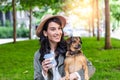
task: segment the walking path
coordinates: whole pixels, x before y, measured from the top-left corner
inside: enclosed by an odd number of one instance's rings
[[[13,42],[13,39],[11,38],[7,38],[9,39],[0,39],[0,44],[5,44],[6,43]],[[16,41],[21,41],[28,40],[28,38],[17,38]]]
[[[119,39],[120,41],[120,28],[115,31],[111,33],[111,38]],[[9,39],[0,39],[0,44],[5,44],[6,43],[13,42],[13,39],[11,38],[7,38]],[[16,41],[21,41],[28,40],[28,38],[17,38]],[[89,35],[88,34],[88,36],[89,36]]]
[[[114,38],[119,39],[120,41],[120,26],[118,29],[112,32],[111,37]]]

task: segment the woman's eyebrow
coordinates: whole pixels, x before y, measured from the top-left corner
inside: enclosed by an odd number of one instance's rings
[[[54,27],[50,26],[52,27],[48,27],[51,28],[56,28]]]

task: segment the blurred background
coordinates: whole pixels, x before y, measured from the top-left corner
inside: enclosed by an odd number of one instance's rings
[[[106,5],[105,0],[46,0],[48,1],[40,0],[0,0],[0,38],[2,42],[6,39],[7,38],[13,38],[13,42],[16,42],[16,39],[21,38],[29,39],[33,39],[37,38],[35,32],[36,29],[39,24],[42,17],[46,14],[59,14],[65,17],[67,21],[67,24],[64,30],[66,36],[67,35],[71,35],[71,34],[75,36],[85,36],[89,37],[96,36],[99,38],[101,37],[105,37],[105,31],[106,25],[105,21],[107,20],[106,16],[108,16],[109,22],[109,28],[107,33],[112,35],[110,36],[112,37],[119,38],[120,40],[120,37],[118,33],[120,32],[120,10],[119,12],[120,6],[120,0],[110,0],[108,4],[109,7],[107,7],[109,12],[105,16],[106,10],[105,12],[105,7],[107,4]],[[11,40],[12,39],[8,39],[7,41]]]

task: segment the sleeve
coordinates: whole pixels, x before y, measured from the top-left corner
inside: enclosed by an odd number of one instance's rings
[[[48,80],[48,77],[44,75],[43,71],[42,69],[42,74],[45,80]]]
[[[90,79],[94,74],[96,70],[95,66],[94,66],[90,60],[89,61],[85,55],[84,55],[87,61],[88,71],[88,75]]]
[[[84,77],[84,71],[85,70],[81,69],[80,70],[76,72],[78,77],[79,77],[80,75],[81,79],[81,80],[85,80]],[[79,76],[78,75],[79,73]]]
[[[39,61],[40,54],[39,51],[37,51],[34,56],[34,80],[45,80],[42,74],[42,67]]]
[[[92,63],[92,62],[87,59],[88,70],[88,74],[90,78],[93,76],[96,70],[96,69]]]

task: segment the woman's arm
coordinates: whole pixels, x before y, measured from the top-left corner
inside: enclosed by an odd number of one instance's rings
[[[37,51],[34,56],[34,80],[44,80],[44,78],[42,74],[42,67],[39,60],[40,55],[39,51]]]

